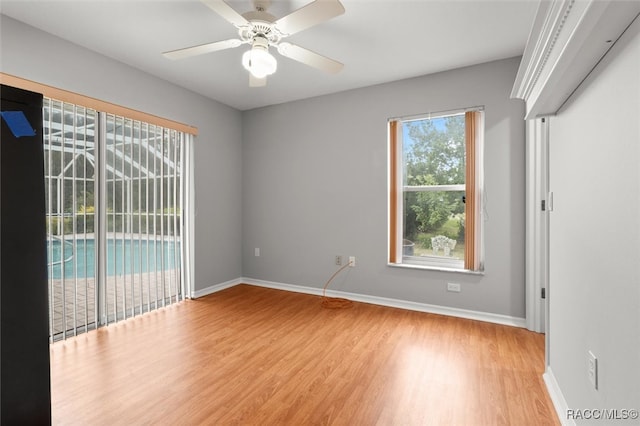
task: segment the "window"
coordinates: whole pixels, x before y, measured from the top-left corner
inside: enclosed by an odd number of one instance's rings
[[[483,110],[474,109],[390,120],[389,125],[390,158],[389,195],[389,264],[409,265],[441,269],[481,271],[483,267],[481,247],[482,228],[480,219],[482,210],[482,154]]]

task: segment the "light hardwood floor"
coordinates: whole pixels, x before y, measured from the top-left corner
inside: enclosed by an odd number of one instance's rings
[[[191,300],[51,345],[53,424],[104,425],[321,425],[559,425],[541,377],[544,367],[544,336],[523,329],[437,315],[356,303],[350,309],[334,310],[322,308],[319,297],[241,285],[195,300]]]

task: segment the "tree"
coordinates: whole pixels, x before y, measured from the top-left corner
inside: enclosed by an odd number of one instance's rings
[[[465,176],[465,123],[464,114],[439,118],[419,120],[405,123],[403,129],[405,136],[404,144],[405,184],[411,186],[422,186],[464,184]],[[418,232],[437,232],[452,216],[464,211],[459,192],[441,191],[430,191],[426,192],[405,192],[405,236],[414,239]]]

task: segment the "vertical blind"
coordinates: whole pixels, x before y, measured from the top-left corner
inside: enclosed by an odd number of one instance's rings
[[[67,332],[95,328],[98,322],[96,303],[95,279],[96,273],[94,235],[95,214],[94,205],[96,161],[95,142],[98,113],[94,110],[44,98],[43,104],[43,125],[46,213],[49,301],[49,320],[50,336],[66,336]]]
[[[183,300],[186,290],[186,249],[185,216],[188,155],[192,136],[180,131],[60,101],[44,98],[44,132],[50,307],[50,335],[52,340],[62,338],[159,308]]]
[[[388,243],[389,247],[389,263],[398,263],[399,238],[398,201],[399,194],[398,181],[398,156],[399,152],[398,145],[398,120],[392,120],[389,124],[389,170],[389,188],[390,192],[389,199],[389,239]]]
[[[476,227],[479,222],[478,206],[477,163],[476,147],[477,145],[477,125],[478,117],[480,113],[476,111],[467,111],[465,114],[465,142],[466,164],[465,177],[466,191],[465,214],[466,221],[465,234],[465,254],[464,259],[465,263],[464,267],[468,270],[478,270],[480,267],[480,263],[478,243],[480,240],[477,235]]]

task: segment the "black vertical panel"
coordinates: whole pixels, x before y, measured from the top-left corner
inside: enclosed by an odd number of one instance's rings
[[[0,261],[1,277],[0,295],[1,305],[0,339],[1,360],[0,367],[1,383],[0,392],[1,404],[0,421],[2,425],[51,424],[49,341],[48,336],[48,303],[45,219],[45,199],[42,120],[42,95],[2,85],[1,90],[2,129],[0,145],[1,171]]]

